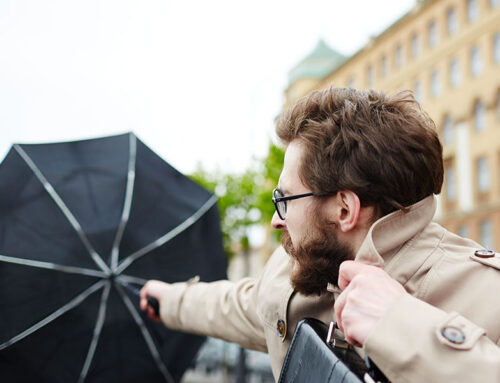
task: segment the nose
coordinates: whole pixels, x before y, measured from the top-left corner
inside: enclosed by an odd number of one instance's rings
[[[271,226],[275,229],[280,230],[286,230],[286,222],[280,218],[276,211],[275,211],[272,218],[271,222]]]

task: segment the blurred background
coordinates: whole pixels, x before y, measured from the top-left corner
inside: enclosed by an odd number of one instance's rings
[[[274,138],[274,121],[283,109],[312,90],[335,86],[394,91],[409,88],[435,122],[444,146],[445,178],[436,220],[452,231],[475,240],[487,248],[500,248],[500,0],[352,0],[348,2],[313,0],[307,2],[278,0],[273,2],[117,0],[66,1],[1,0],[0,9],[0,158],[5,155],[12,142],[47,142],[95,137],[131,131],[177,169],[187,174],[218,195],[226,253],[231,260],[229,274],[231,278],[257,274],[280,239],[268,226],[274,208],[270,199],[281,169],[284,153]],[[240,351],[230,344],[210,339],[185,377],[185,382],[232,381],[246,375],[247,381],[273,381],[265,354]]]

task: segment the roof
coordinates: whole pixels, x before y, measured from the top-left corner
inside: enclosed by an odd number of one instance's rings
[[[421,10],[425,6],[432,4],[435,0],[416,0],[416,4],[413,7],[375,37],[371,38],[369,43],[350,56],[345,56],[331,49],[321,38],[314,50],[296,66],[289,72],[289,86],[299,79],[304,78],[312,78],[321,80],[329,76],[363,52],[372,47],[374,43],[382,39],[386,35],[407,21],[409,17],[413,16]]]
[[[347,59],[347,57],[329,47],[323,39],[320,39],[312,52],[307,56],[289,72],[289,85],[300,79],[307,78],[321,79],[333,71]]]
[[[371,48],[375,43],[379,41],[391,32],[400,26],[407,22],[410,17],[414,16],[422,10],[424,6],[428,6],[437,0],[417,0],[414,6],[376,36],[372,37],[368,43],[352,55],[346,58],[340,63],[330,70],[332,71],[324,75],[322,79],[323,79],[332,74],[339,69],[345,64],[346,65],[357,56],[363,52]]]

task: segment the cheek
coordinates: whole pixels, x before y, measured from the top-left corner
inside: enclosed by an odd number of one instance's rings
[[[290,235],[293,245],[296,246],[298,242],[300,242],[304,234],[307,225],[304,221],[304,217],[295,217],[292,215],[287,216],[287,230]]]
[[[307,201],[307,197],[306,199],[293,201],[293,205],[291,205],[287,211],[286,222],[287,230],[289,233],[293,243],[295,247],[302,239],[314,226],[314,217],[311,216],[313,211],[311,205],[311,201]]]

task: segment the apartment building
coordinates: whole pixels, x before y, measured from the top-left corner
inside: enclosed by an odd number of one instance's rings
[[[450,230],[477,241],[487,248],[500,249],[500,0],[425,0],[417,2],[413,9],[376,37],[372,38],[366,46],[350,57],[343,56],[321,42],[316,49],[290,72],[290,80],[285,96],[287,105],[314,89],[326,88],[330,85],[381,90],[389,93],[403,89],[411,89],[418,100],[436,123],[444,148],[445,179],[439,202],[437,221]]]

